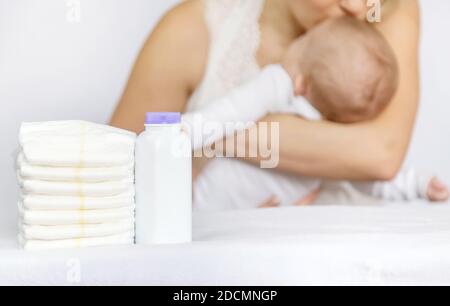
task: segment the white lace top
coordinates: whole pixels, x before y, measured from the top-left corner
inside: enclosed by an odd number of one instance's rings
[[[200,86],[192,96],[188,104],[188,110],[191,111],[199,108],[219,97],[224,95],[232,89],[253,77],[261,70],[255,56],[260,44],[260,38],[259,19],[261,15],[265,0],[204,0],[205,6],[205,16],[210,34],[210,46],[208,62],[204,78]]]

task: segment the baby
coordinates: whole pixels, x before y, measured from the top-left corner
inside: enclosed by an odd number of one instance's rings
[[[398,69],[396,57],[389,45],[381,34],[371,26],[349,17],[345,17],[329,21],[313,29],[306,35],[294,42],[288,51],[282,63],[283,67],[292,79],[294,86],[294,95],[305,97],[318,112],[327,120],[342,123],[353,123],[372,119],[379,115],[392,99],[397,89],[398,81]]]
[[[375,28],[348,16],[324,22],[294,42],[289,49],[281,64],[269,66],[248,83],[232,91],[228,96],[213,102],[203,109],[185,114],[183,118],[185,124],[191,129],[193,150],[206,146],[237,131],[218,129],[205,135],[195,122],[199,117],[205,122],[213,122],[223,124],[230,122],[255,122],[269,113],[294,113],[307,119],[313,120],[324,119],[340,123],[354,123],[374,119],[384,110],[396,93],[398,82],[398,66],[394,53],[385,39]],[[218,159],[213,161],[198,178],[194,193],[197,208],[214,209],[247,208],[256,206],[275,195],[284,205],[291,205],[309,193],[320,185],[320,180],[296,177],[256,168],[241,162],[224,159]],[[413,170],[403,171],[393,182],[361,183],[355,184],[356,188],[365,193],[387,200],[410,200],[421,198],[437,201],[447,201],[449,194],[447,188],[435,178],[420,174]],[[232,181],[224,177],[225,172],[232,172],[236,174]],[[211,203],[217,204],[215,208],[210,207]],[[228,190],[233,190],[233,197]],[[224,182],[216,182],[224,178]]]

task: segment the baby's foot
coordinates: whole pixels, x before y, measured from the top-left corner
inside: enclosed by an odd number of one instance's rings
[[[427,192],[427,196],[430,201],[435,202],[445,202],[449,200],[450,195],[449,190],[446,185],[442,183],[439,179],[435,177],[431,181],[428,186]]]
[[[320,192],[320,188],[316,188],[318,189],[312,191],[312,192],[305,197],[296,201],[294,204],[294,206],[308,206],[314,204],[314,202],[318,199]]]
[[[272,196],[260,205],[259,204],[258,208],[275,208],[280,206],[280,201],[276,196]]]

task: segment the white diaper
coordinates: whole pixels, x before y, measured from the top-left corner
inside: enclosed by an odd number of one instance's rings
[[[39,225],[43,226],[64,225],[77,225],[109,223],[120,221],[130,220],[134,221],[134,213],[135,207],[128,207],[112,209],[96,210],[52,211],[42,211],[26,210],[21,202],[18,205],[21,222],[26,225]]]
[[[134,224],[133,220],[126,220],[113,223],[78,225],[45,226],[35,225],[27,225],[19,224],[20,233],[23,238],[27,240],[55,240],[72,239],[85,238],[102,237],[131,232],[134,230]]]
[[[116,196],[106,197],[90,197],[50,196],[30,194],[21,196],[21,201],[25,209],[30,210],[57,210],[61,211],[70,210],[100,210],[125,207],[134,207],[134,189],[132,192],[120,194]]]
[[[107,236],[103,237],[87,238],[60,240],[47,241],[43,240],[27,240],[21,235],[18,236],[19,244],[26,250],[32,251],[35,250],[67,249],[83,248],[88,247],[114,246],[125,245],[130,245],[134,243],[134,230],[129,232],[118,235]]]
[[[25,179],[43,180],[52,181],[71,181],[96,182],[100,182],[114,180],[122,180],[133,176],[134,166],[131,162],[128,166],[122,166],[103,168],[93,168],[61,167],[37,166],[29,164],[24,158],[23,154],[19,154],[17,161],[17,168],[19,176]]]
[[[22,193],[26,195],[31,194],[42,195],[65,196],[77,196],[81,198],[86,197],[110,197],[125,193],[131,194],[134,189],[134,183],[131,179],[120,181],[112,181],[96,183],[74,182],[56,182],[33,180],[27,179],[23,180],[19,179],[19,183],[22,189]]]
[[[32,165],[71,167],[100,167],[127,166],[134,163],[134,149],[136,136],[134,133],[102,125],[81,121],[59,121],[57,122],[27,123],[23,123],[20,129],[19,142],[25,160]]]

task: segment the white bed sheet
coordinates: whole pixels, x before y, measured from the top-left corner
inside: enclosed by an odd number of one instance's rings
[[[17,249],[13,232],[0,239],[0,284],[5,285],[100,285],[282,285],[329,284],[450,284],[450,205],[433,206],[417,204],[413,205],[393,205],[381,207],[323,207],[291,208],[199,214],[194,217],[195,242],[191,244],[153,247],[140,247],[104,248],[68,251],[36,252],[26,252]]]

